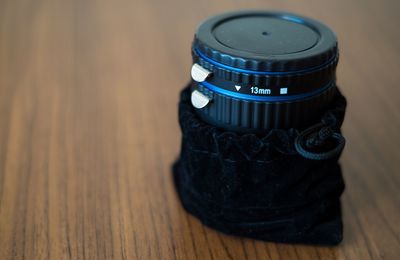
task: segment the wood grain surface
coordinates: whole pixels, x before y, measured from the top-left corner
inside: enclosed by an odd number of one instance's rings
[[[400,1],[316,1],[275,0],[263,1],[192,1],[118,0],[114,1],[0,0],[0,259],[307,259],[400,259],[400,84]],[[342,199],[344,215],[344,242],[338,247],[320,247],[269,243],[227,236],[207,228],[183,210],[173,187],[170,166],[178,154],[180,146],[180,131],[177,121],[178,93],[189,79],[191,61],[190,46],[194,30],[200,21],[220,11],[255,8],[286,10],[317,18],[333,28],[339,38],[341,57],[338,69],[338,81],[349,102],[344,128],[348,143],[341,160],[347,187]]]

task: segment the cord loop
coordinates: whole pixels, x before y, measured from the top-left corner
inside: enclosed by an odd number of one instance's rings
[[[333,158],[340,154],[343,149],[345,145],[345,138],[339,133],[334,131],[331,126],[324,123],[319,123],[308,128],[302,132],[296,137],[295,142],[295,146],[296,150],[299,154],[305,158],[313,160],[325,160]],[[332,138],[335,143],[332,148],[327,146],[332,146]]]

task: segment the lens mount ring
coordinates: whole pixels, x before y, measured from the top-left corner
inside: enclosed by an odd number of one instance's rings
[[[249,89],[254,86],[271,88],[273,93],[279,92],[280,87],[288,87],[289,89],[288,93],[293,94],[311,91],[318,88],[335,79],[335,71],[338,61],[338,56],[328,62],[322,66],[316,67],[312,69],[288,73],[263,73],[256,72],[251,74],[242,70],[234,70],[234,68],[228,68],[222,64],[214,62],[204,56],[199,54],[196,50],[192,51],[194,65],[197,64],[213,73],[211,77],[207,79],[208,82],[215,85],[219,85],[223,88],[234,90],[235,85],[241,86],[244,90]]]
[[[199,91],[206,97],[208,97],[210,101],[208,105],[200,109],[196,109],[196,113],[205,121],[210,123],[218,127],[240,132],[246,132],[261,133],[271,129],[287,129],[292,128],[303,129],[310,125],[315,123],[315,120],[321,116],[324,111],[329,105],[337,92],[336,85],[333,83],[323,91],[307,98],[299,99],[295,99],[288,101],[265,101],[246,99],[242,97],[235,97],[217,92],[213,89],[208,88],[203,84],[192,81],[191,86],[191,92]],[[321,109],[315,109],[316,106]]]

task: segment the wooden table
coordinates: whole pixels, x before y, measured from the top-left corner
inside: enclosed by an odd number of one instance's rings
[[[0,259],[195,259],[399,259],[400,251],[400,85],[400,36],[399,1],[235,1],[98,1],[6,0],[0,2]],[[191,61],[190,46],[194,30],[200,21],[215,13],[241,8],[283,9],[320,19],[336,31],[341,46],[341,59],[338,69],[338,81],[349,102],[344,132],[348,142],[341,160],[347,187],[342,199],[344,215],[344,242],[338,247],[297,246],[262,242],[223,235],[206,227],[182,209],[173,186],[170,167],[180,149],[180,131],[177,121],[178,93],[189,79]]]

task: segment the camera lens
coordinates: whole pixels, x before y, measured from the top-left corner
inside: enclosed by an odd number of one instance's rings
[[[315,20],[288,13],[257,11],[243,11],[214,16],[203,22],[197,29],[192,46],[193,64],[192,68],[191,101],[197,113],[204,121],[221,128],[242,132],[261,132],[273,129],[304,128],[317,121],[330,104],[336,92],[335,73],[338,57],[337,39],[334,33],[326,26]]]

